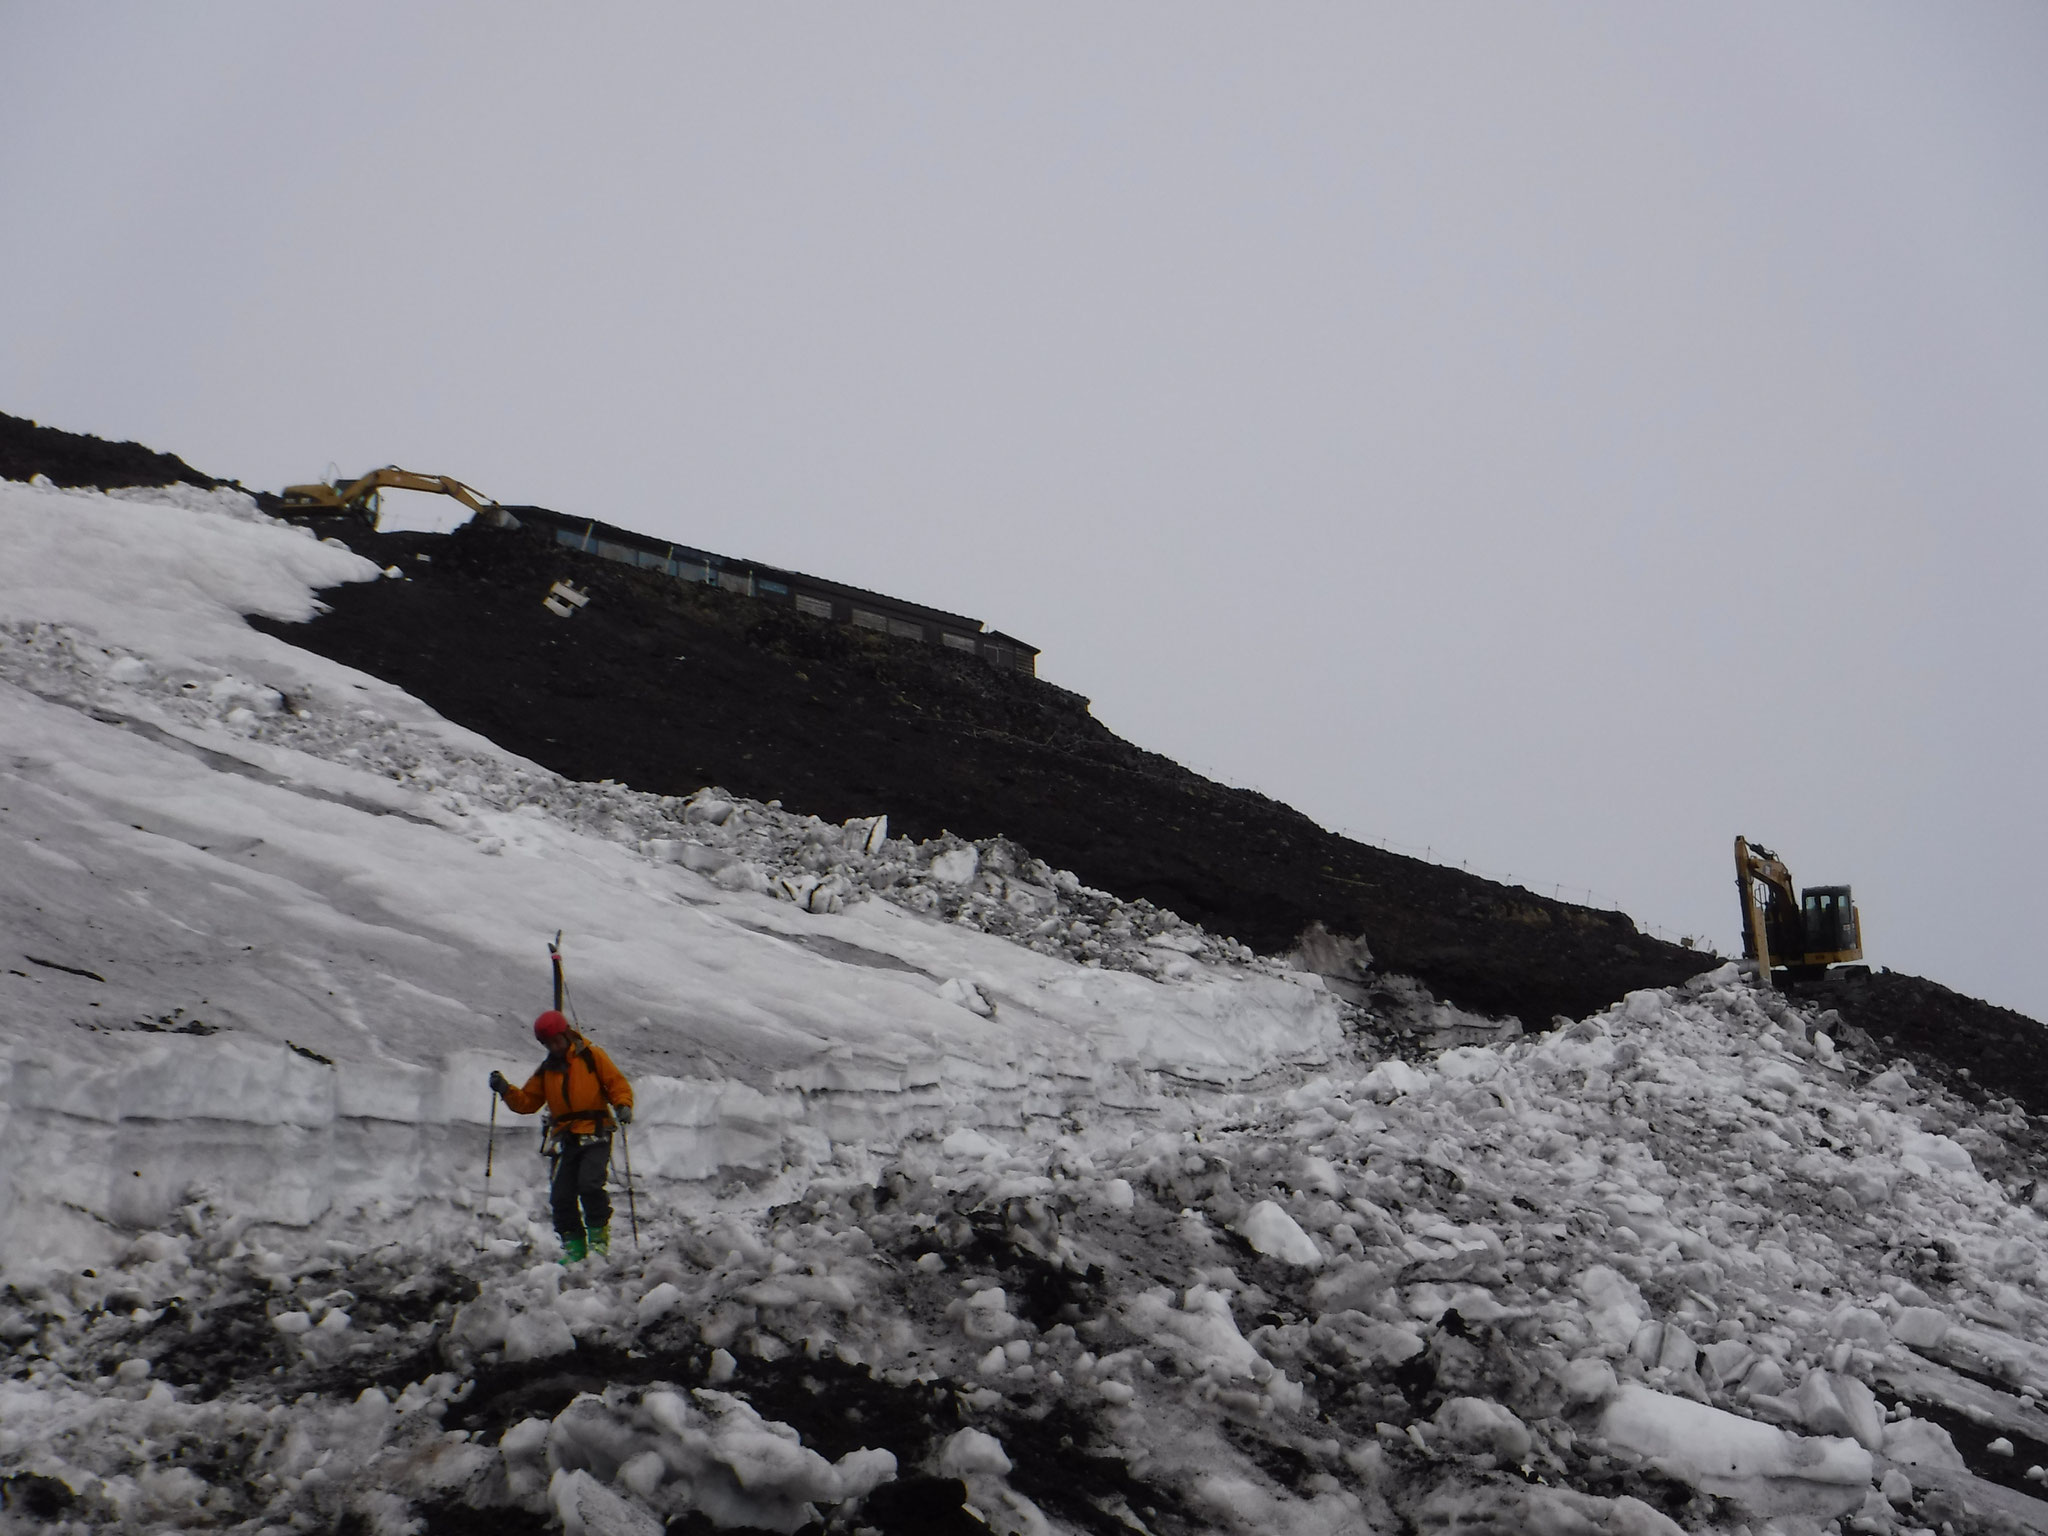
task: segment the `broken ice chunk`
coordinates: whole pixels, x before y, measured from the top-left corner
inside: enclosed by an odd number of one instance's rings
[[[1902,1163],[1909,1171],[1938,1168],[1956,1172],[1969,1172],[1974,1166],[1970,1153],[1960,1144],[1947,1136],[1921,1131],[1912,1131],[1901,1137]],[[1921,1164],[1921,1169],[1914,1168],[1915,1159]]]
[[[973,880],[979,869],[979,854],[976,848],[970,845],[952,849],[933,858],[930,865],[930,874],[933,879],[945,884],[963,885]]]
[[[1760,1515],[1804,1515],[1824,1520],[1858,1510],[1874,1473],[1870,1451],[1851,1440],[1802,1437],[1701,1404],[1631,1384],[1622,1386],[1602,1414],[1598,1430],[1609,1442],[1653,1460],[1660,1470],[1717,1497],[1729,1499]]]
[[[1359,1081],[1358,1090],[1372,1101],[1385,1102],[1397,1097],[1426,1090],[1431,1080],[1429,1074],[1397,1058],[1390,1058],[1377,1064]]]
[[[1253,1205],[1237,1225],[1236,1231],[1259,1253],[1299,1266],[1316,1267],[1322,1263],[1322,1255],[1314,1242],[1285,1210],[1272,1200],[1262,1200]]]
[[[940,1144],[941,1149],[947,1156],[977,1160],[1007,1155],[1007,1149],[984,1134],[970,1127],[961,1126],[951,1131]]]
[[[1884,1410],[1877,1404],[1869,1387],[1854,1378],[1815,1368],[1800,1385],[1796,1399],[1802,1421],[1814,1433],[1849,1436],[1870,1451],[1882,1451],[1885,1443]]]
[[[1007,1477],[1013,1465],[996,1437],[970,1427],[957,1431],[942,1448],[939,1459],[940,1472],[947,1476],[966,1478],[984,1474]]]
[[[506,1326],[504,1354],[508,1363],[548,1357],[575,1348],[575,1339],[567,1320],[552,1310],[536,1311],[513,1314]]]
[[[660,1536],[664,1525],[652,1513],[605,1487],[585,1470],[556,1470],[547,1493],[567,1536]]]
[[[1889,1461],[1909,1466],[1921,1466],[1961,1471],[1967,1466],[1947,1430],[1929,1420],[1912,1417],[1888,1425],[1885,1431],[1883,1453]]]
[[[1345,1194],[1345,1187],[1334,1167],[1327,1159],[1312,1155],[1303,1157],[1297,1165],[1292,1181],[1299,1192],[1340,1197]]]
[[[975,982],[962,978],[952,978],[941,985],[938,995],[941,999],[965,1008],[982,1017],[993,1017],[996,1012],[995,1006]]]
[[[1436,1414],[1433,1422],[1444,1438],[1454,1448],[1474,1454],[1492,1453],[1507,1463],[1519,1465],[1527,1460],[1533,1447],[1532,1435],[1515,1413],[1498,1404],[1474,1397],[1455,1397],[1445,1401]]]
[[[1610,1266],[1595,1265],[1582,1272],[1573,1285],[1588,1304],[1588,1319],[1597,1335],[1608,1343],[1631,1347],[1647,1315],[1649,1309],[1636,1285]]]
[[[999,1287],[987,1287],[948,1307],[950,1313],[957,1308],[963,1330],[968,1337],[979,1340],[1003,1341],[1017,1331],[1019,1321],[1008,1313],[1006,1293]]]
[[[1942,1343],[1950,1327],[1949,1318],[1937,1308],[1910,1306],[1901,1310],[1891,1327],[1891,1336],[1899,1342],[1915,1349],[1929,1349],[1937,1347]]]
[[[681,1298],[681,1292],[673,1283],[664,1281],[651,1288],[639,1299],[635,1309],[637,1323],[643,1328],[663,1316],[677,1305]]]

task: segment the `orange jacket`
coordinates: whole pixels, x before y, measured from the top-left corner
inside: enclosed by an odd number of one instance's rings
[[[549,1057],[523,1086],[505,1091],[505,1103],[516,1112],[530,1115],[545,1104],[555,1129],[588,1135],[613,1124],[609,1105],[633,1106],[632,1087],[603,1050],[572,1030],[564,1058]]]

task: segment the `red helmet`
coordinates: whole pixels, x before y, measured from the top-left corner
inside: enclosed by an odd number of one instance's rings
[[[551,1044],[569,1034],[570,1026],[568,1021],[560,1011],[550,1010],[543,1013],[535,1020],[533,1028],[536,1038],[544,1044]]]

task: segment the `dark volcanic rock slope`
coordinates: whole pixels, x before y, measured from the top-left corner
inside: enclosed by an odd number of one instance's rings
[[[26,481],[41,473],[58,486],[110,489],[183,483],[209,489],[228,483],[194,470],[175,455],[157,452],[132,442],[115,443],[40,425],[35,421],[0,413],[0,478]]]
[[[395,682],[448,716],[560,772],[583,779],[613,778],[650,792],[683,793],[709,782],[836,820],[885,810],[903,835],[1009,836],[1094,885],[1159,904],[1268,953],[1289,946],[1312,919],[1344,933],[1363,931],[1383,965],[1415,975],[1460,1006],[1540,1024],[1597,1009],[1632,988],[1676,982],[1702,968],[1702,955],[1641,936],[1626,916],[1574,906],[1336,837],[1280,803],[1208,780],[1116,737],[1089,715],[1085,700],[1040,681],[1001,673],[977,660],[799,615],[735,594],[628,569],[525,533],[466,528],[451,536],[376,535],[338,519],[320,527],[408,577],[325,593],[334,611],[309,625],[267,626],[297,643]],[[547,613],[539,600],[558,577],[591,591],[592,603],[568,622]]]

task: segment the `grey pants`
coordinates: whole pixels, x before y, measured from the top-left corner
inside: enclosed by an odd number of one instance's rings
[[[566,1135],[561,1138],[559,1154],[555,1160],[551,1189],[553,1225],[561,1237],[582,1237],[586,1231],[609,1227],[613,1208],[606,1190],[610,1137]]]

